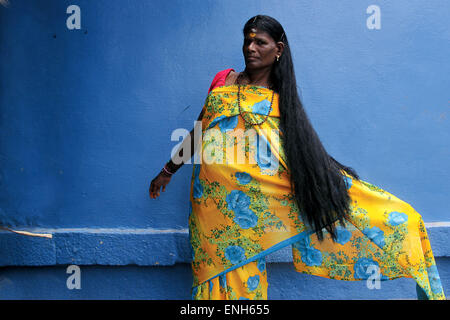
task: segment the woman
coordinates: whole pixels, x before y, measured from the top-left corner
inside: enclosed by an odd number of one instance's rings
[[[293,262],[297,271],[334,279],[349,280],[377,279],[386,280],[401,277],[410,277],[416,280],[418,292],[428,299],[445,299],[434,259],[421,216],[408,204],[389,193],[359,178],[355,171],[341,164],[328,155],[310,122],[298,96],[295,75],[287,37],[281,25],[272,17],[257,15],[245,23],[243,51],[246,67],[243,72],[238,73],[231,69],[220,71],[214,79],[204,106],[198,119],[202,124],[201,164],[194,164],[191,184],[189,225],[194,283],[192,291],[192,299],[267,299],[267,276],[264,256],[288,245],[292,245]],[[150,197],[156,198],[169,182],[173,174],[194,152],[183,155],[183,149],[196,146],[194,129],[176,153],[182,160],[171,159],[152,182],[150,188]]]

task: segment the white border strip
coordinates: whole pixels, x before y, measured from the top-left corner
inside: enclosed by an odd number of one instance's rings
[[[69,233],[79,233],[102,234],[166,234],[188,234],[190,230],[186,228],[182,229],[167,229],[145,228],[21,228],[18,230],[9,227],[6,231],[19,232],[29,232],[46,234]]]
[[[25,233],[30,232],[44,234],[71,233],[78,233],[101,234],[189,234],[189,228],[177,229],[168,229],[146,228],[19,228],[22,230],[18,230],[11,228],[4,228],[10,230],[5,230],[4,232],[12,231],[13,232]],[[440,222],[431,222],[425,223],[425,228],[450,227],[450,221],[444,221]]]
[[[450,222],[428,222],[430,223],[425,223],[425,227],[427,228],[440,227],[450,227]]]

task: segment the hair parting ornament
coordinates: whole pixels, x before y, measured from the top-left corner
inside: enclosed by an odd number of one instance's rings
[[[255,24],[257,19],[258,19],[259,15],[255,16],[252,22],[253,26]],[[252,39],[253,38],[256,36],[256,33],[252,32],[250,32],[249,35]],[[283,40],[283,36],[284,38],[285,36],[284,30],[281,36],[279,41],[284,42]],[[286,42],[285,45],[287,45]],[[256,26],[255,27],[256,29]]]

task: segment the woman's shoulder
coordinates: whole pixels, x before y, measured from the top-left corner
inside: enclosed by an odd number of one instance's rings
[[[235,84],[237,78],[239,74],[239,72],[234,72],[236,71],[232,70],[227,74],[227,76],[225,80],[225,85],[231,85]]]
[[[222,70],[217,73],[214,78],[212,82],[208,94],[213,88],[229,84],[232,79],[233,81],[230,83],[234,83],[234,79],[237,75],[233,68],[227,68],[229,69]]]

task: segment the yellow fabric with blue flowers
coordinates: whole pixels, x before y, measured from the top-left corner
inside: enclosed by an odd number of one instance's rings
[[[422,218],[410,205],[384,190],[367,182],[353,179],[343,171],[351,200],[351,213],[345,227],[337,226],[338,240],[334,242],[325,230],[322,243],[302,221],[290,187],[289,171],[282,146],[282,136],[278,136],[279,122],[278,94],[265,87],[245,85],[240,88],[240,113],[237,99],[238,87],[234,85],[215,87],[209,94],[203,107],[201,163],[194,163],[190,199],[189,231],[192,254],[193,285],[192,298],[197,299],[267,299],[267,278],[262,263],[265,256],[288,245],[292,245],[293,263],[298,272],[340,280],[365,280],[371,277],[382,281],[402,277],[413,278],[430,299],[445,299],[444,293]],[[245,156],[245,163],[239,160],[238,152]],[[255,134],[252,140],[247,133],[253,129]],[[269,104],[274,93],[273,104]]]

